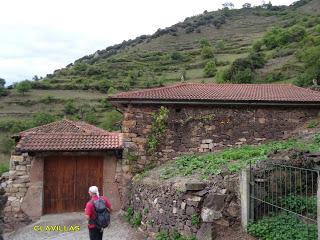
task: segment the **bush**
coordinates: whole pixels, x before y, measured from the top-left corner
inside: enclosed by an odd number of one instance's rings
[[[217,70],[216,65],[214,61],[209,61],[206,65],[204,69],[204,76],[207,77],[214,77],[216,74]]]
[[[216,48],[220,50],[224,50],[225,48],[225,42],[222,40],[218,40],[216,46]]]
[[[7,154],[11,153],[11,151],[15,145],[15,141],[8,136],[9,137],[5,137],[2,139],[0,139],[0,152],[5,153],[3,154]],[[1,173],[0,175],[1,177]]]
[[[199,42],[201,49],[205,47],[210,47],[211,46],[208,40],[209,39],[201,39]]]
[[[265,54],[261,52],[255,52],[251,53],[248,57],[248,58],[251,62],[251,67],[249,68],[253,69],[257,69],[261,68],[265,65],[266,61],[265,58]],[[248,69],[248,66],[247,67]]]
[[[22,93],[24,96],[24,92],[25,93],[31,90],[32,86],[30,81],[26,80],[21,82],[20,82],[16,84],[15,89],[16,89],[18,93]]]
[[[55,121],[59,119],[59,116],[53,115],[48,113],[38,112],[32,117],[32,121],[34,126],[38,126],[50,123]]]
[[[283,80],[283,76],[281,72],[277,72],[279,73],[269,73],[266,78],[265,81],[266,83],[270,83]]]
[[[77,113],[78,111],[78,109],[75,105],[73,100],[68,100],[66,104],[65,105],[64,109],[64,113],[68,115],[73,115]]]
[[[305,28],[301,26],[297,25],[295,25],[286,30],[281,28],[275,28],[270,31],[270,32],[266,33],[263,39],[263,42],[268,49],[274,49],[278,47],[287,45],[290,43],[295,42],[299,42],[304,39],[307,34]]]
[[[113,111],[106,112],[105,117],[104,117],[100,126],[101,127],[106,130],[111,131],[115,131],[120,129],[121,122],[122,118],[122,114],[115,110],[111,110]]]
[[[207,47],[203,47],[201,53],[201,57],[204,59],[210,59],[214,57],[214,51],[212,47],[206,46]]]
[[[302,52],[301,60],[305,63],[305,69],[303,73],[299,75],[297,80],[295,83],[300,86],[309,86],[313,84],[313,80],[316,80],[319,85],[320,81],[320,47],[318,46],[316,47],[311,47],[306,50]]]

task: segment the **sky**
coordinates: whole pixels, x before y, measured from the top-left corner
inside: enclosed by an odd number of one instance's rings
[[[0,19],[0,78],[4,78],[8,84],[31,78],[35,75],[43,76],[67,65],[80,57],[91,54],[98,50],[144,34],[153,34],[157,29],[168,27],[181,21],[188,17],[203,13],[204,10],[211,11],[219,9],[226,0],[200,0],[196,1],[188,0],[82,0],[9,0],[1,0],[0,5],[1,10]],[[235,7],[239,8],[246,2],[256,5],[261,5],[263,0],[233,0]],[[271,2],[275,5],[289,5],[295,0],[277,0]]]

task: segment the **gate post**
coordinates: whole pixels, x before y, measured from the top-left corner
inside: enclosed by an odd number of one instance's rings
[[[244,169],[243,169],[240,176],[240,189],[241,209],[241,224],[245,231],[247,231],[248,221],[249,223],[250,205],[250,173],[248,168]]]
[[[317,226],[318,236],[318,240],[320,239],[320,179],[319,174],[318,172],[317,181]]]

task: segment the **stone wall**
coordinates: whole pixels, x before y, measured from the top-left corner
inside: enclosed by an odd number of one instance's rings
[[[210,181],[205,182],[201,181],[187,180],[185,184],[167,183],[162,183],[148,182],[148,180],[138,181],[134,181],[131,188],[130,205],[134,210],[135,214],[142,214],[142,224],[141,228],[152,235],[160,231],[177,231],[183,235],[196,236],[198,240],[206,239],[210,239],[216,234],[216,230],[222,227],[229,227],[236,224],[238,225],[240,221],[240,205],[239,178],[238,174],[224,176],[221,174],[213,177]],[[205,236],[210,236],[210,238],[205,238]]]
[[[10,161],[10,165],[9,178],[5,184],[5,190],[8,200],[4,210],[5,230],[11,230],[17,227],[18,223],[21,224],[26,224],[30,222],[30,218],[22,211],[22,203],[25,196],[30,185],[30,180],[29,176],[31,167],[32,158],[27,155],[29,154],[24,154],[20,155],[12,155]]]
[[[7,195],[6,197],[5,192],[3,186],[5,186],[5,182],[8,178],[6,173],[4,173],[0,178],[0,184],[1,182],[0,191],[0,240],[3,240],[2,235],[4,228],[4,221],[3,210],[6,204],[7,200]]]
[[[245,144],[258,144],[266,140],[283,138],[291,131],[318,115],[319,109],[274,107],[238,107],[180,106],[167,106],[170,110],[166,133],[161,140],[157,150],[153,155],[147,153],[147,139],[152,129],[153,115],[158,112],[160,106],[136,105],[117,106],[124,112],[124,118],[122,124],[122,132],[124,133],[125,147],[122,169],[126,177],[123,184],[125,186],[130,179],[133,173],[144,170],[148,165],[153,164],[159,165],[182,154],[196,153],[216,151],[227,147],[238,146]]]

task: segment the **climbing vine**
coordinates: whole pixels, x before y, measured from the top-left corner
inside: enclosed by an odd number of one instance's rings
[[[165,107],[161,106],[158,113],[154,114],[153,117],[153,121],[150,134],[149,135],[147,139],[147,151],[149,154],[153,154],[155,152],[160,141],[163,137],[167,128],[167,122],[169,114],[169,109]]]

